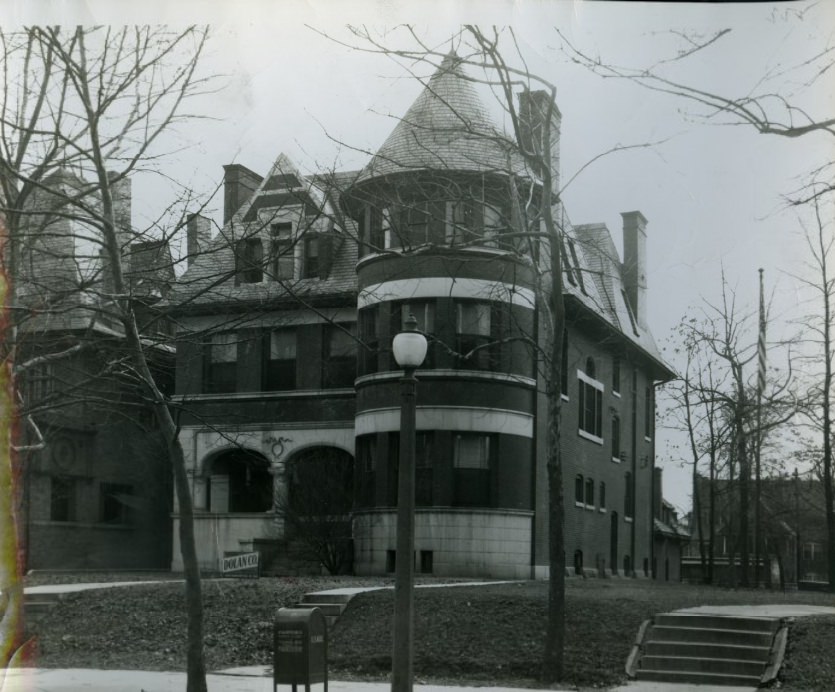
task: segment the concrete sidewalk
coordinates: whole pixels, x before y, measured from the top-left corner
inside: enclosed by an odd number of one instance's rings
[[[0,692],[184,692],[187,676],[183,673],[137,671],[107,671],[76,669],[19,669],[6,672],[5,685],[0,685]],[[207,675],[208,692],[274,692],[271,676],[264,676],[265,669],[261,666],[250,669],[244,668],[226,672]],[[391,686],[388,682],[329,681],[328,692],[388,692]],[[500,687],[455,687],[415,684],[415,692],[522,692]],[[311,685],[311,691],[322,692],[323,684]],[[276,690],[291,690],[290,685],[281,685]]]
[[[5,685],[0,681],[0,692],[183,692],[186,684],[185,673],[138,671],[107,671],[84,669],[14,669],[6,672]],[[272,678],[264,667],[234,669],[207,675],[208,692],[274,692]],[[756,688],[637,682],[614,688],[609,692],[709,692],[713,690],[724,692],[749,692]],[[337,681],[330,680],[328,686],[329,692],[389,692],[391,685],[387,682]],[[415,692],[533,692],[529,690],[485,686],[475,687],[462,686],[458,687],[415,683]],[[323,684],[311,686],[311,692],[322,692]],[[292,690],[288,684],[276,688],[279,692]],[[553,687],[549,689],[566,691],[575,688]]]

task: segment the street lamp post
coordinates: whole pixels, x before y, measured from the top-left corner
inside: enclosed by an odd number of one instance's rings
[[[415,369],[423,363],[427,349],[426,337],[416,331],[417,321],[411,314],[405,324],[407,330],[397,334],[393,340],[392,347],[395,360],[404,371],[401,382],[401,406],[397,528],[396,549],[395,586],[394,637],[392,664],[392,692],[411,692],[413,683],[413,590],[414,568],[415,452],[416,403],[415,394],[417,380],[414,376]]]

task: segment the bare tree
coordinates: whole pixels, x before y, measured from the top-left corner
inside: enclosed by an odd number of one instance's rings
[[[0,164],[9,246],[4,260],[10,273],[20,273],[20,255],[35,225],[37,234],[49,233],[50,219],[67,218],[85,227],[88,246],[82,268],[90,270],[79,285],[65,288],[68,293],[87,292],[87,314],[104,313],[118,325],[126,356],[117,367],[129,373],[147,401],[166,440],[181,516],[181,540],[185,567],[188,620],[188,692],[203,692],[206,688],[203,655],[202,601],[191,520],[191,498],[176,424],[165,395],[154,375],[140,328],[123,254],[132,237],[130,218],[123,218],[118,201],[127,178],[164,154],[164,136],[189,116],[183,110],[188,101],[209,87],[196,71],[207,37],[207,30],[193,27],[180,31],[143,27],[118,29],[104,28],[67,30],[35,27],[5,38],[4,79],[3,146]],[[46,193],[54,200],[47,211],[30,205],[36,192]],[[54,172],[74,179],[76,184],[55,186]],[[14,351],[3,354],[8,361],[14,358]],[[14,332],[7,344],[17,342]]]
[[[691,459],[693,491],[693,512],[698,538],[703,582],[713,584],[716,550],[715,541],[717,528],[716,483],[720,469],[720,456],[727,447],[727,431],[721,413],[721,402],[716,393],[723,389],[727,374],[718,370],[703,338],[705,327],[694,318],[685,318],[677,329],[675,352],[684,354],[686,366],[679,372],[679,379],[665,387],[665,391],[672,399],[671,413],[678,422],[677,428],[686,432]],[[705,498],[701,472],[705,458],[707,462],[707,496]],[[706,517],[708,526],[703,525]]]
[[[809,253],[809,272],[794,277],[799,283],[812,291],[814,296],[814,310],[802,321],[817,351],[811,359],[816,366],[822,362],[824,372],[814,374],[816,380],[804,411],[821,435],[820,458],[820,474],[824,489],[824,510],[828,537],[827,556],[828,578],[830,590],[835,591],[835,509],[833,505],[832,398],[833,362],[835,351],[833,345],[833,300],[835,296],[835,279],[830,263],[835,242],[831,232],[831,223],[823,210],[831,208],[831,202],[819,196],[812,201],[813,223],[805,231],[805,238]]]

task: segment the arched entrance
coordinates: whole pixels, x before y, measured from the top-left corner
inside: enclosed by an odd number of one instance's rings
[[[317,560],[331,575],[350,571],[353,560],[351,513],[354,503],[354,461],[352,456],[343,450],[333,447],[315,447],[303,450],[289,459],[285,468],[286,496],[279,498],[276,509],[285,521],[285,533],[294,543],[294,548],[306,558]]]
[[[220,453],[206,466],[207,486],[207,506],[210,511],[216,513],[259,513],[271,510],[273,503],[273,481],[268,460],[262,455],[251,450],[235,449]]]

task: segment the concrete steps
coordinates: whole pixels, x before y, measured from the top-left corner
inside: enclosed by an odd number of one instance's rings
[[[295,608],[319,608],[325,617],[329,629],[331,629],[347,606],[348,602],[353,598],[354,594],[350,593],[315,593],[309,593],[304,595],[301,601],[293,606]]]
[[[786,628],[781,619],[676,613],[658,614],[642,625],[627,664],[627,672],[631,677],[649,681],[692,684],[756,686],[775,677],[781,663],[785,644]]]
[[[31,594],[24,594],[23,605],[23,612],[25,620],[31,622],[41,618],[51,611],[60,599],[60,594],[52,593],[33,593]]]

